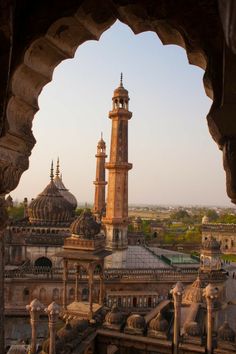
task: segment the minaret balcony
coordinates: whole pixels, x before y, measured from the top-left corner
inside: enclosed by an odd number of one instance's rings
[[[112,119],[123,120],[121,119],[126,120],[127,120],[131,119],[132,115],[132,112],[131,112],[126,109],[122,108],[117,108],[119,109],[115,109],[111,111],[109,111],[109,118]]]
[[[105,164],[105,168],[108,169],[127,170],[128,170],[132,169],[133,165],[131,163],[125,162],[108,162],[106,163]]]
[[[93,181],[93,184],[96,185],[105,185],[103,186],[107,185],[107,181]]]

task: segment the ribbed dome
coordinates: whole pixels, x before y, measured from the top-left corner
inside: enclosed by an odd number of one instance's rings
[[[187,335],[192,336],[199,336],[201,335],[201,331],[199,326],[197,322],[193,321],[189,321],[191,322],[187,322],[184,326],[184,329]]]
[[[77,201],[74,195],[67,189],[66,188],[63,183],[61,177],[55,175],[54,182],[60,193],[71,205],[74,210],[76,209],[77,205]]]
[[[210,237],[202,243],[202,248],[206,250],[220,250],[220,245],[216,239],[212,237]]]
[[[128,317],[127,322],[127,327],[129,328],[138,329],[142,329],[144,330],[146,326],[146,323],[144,317],[138,314],[132,314],[132,315]]]
[[[188,303],[202,303],[203,301],[203,291],[204,285],[201,280],[200,277],[196,277],[198,278],[192,283],[190,287],[187,288],[184,292],[183,298],[183,302]]]
[[[121,97],[127,97],[128,95],[128,91],[122,86],[120,86],[114,90],[114,97],[119,97],[123,96]]]
[[[54,179],[54,182],[56,186],[61,194],[71,205],[74,210],[76,209],[77,205],[77,201],[75,197],[65,186],[60,175],[60,168],[59,163],[59,159],[58,157],[56,171]]]
[[[49,224],[66,223],[70,221],[72,216],[72,207],[68,202],[60,193],[53,181],[51,181],[44,190],[43,192],[38,195],[38,197],[31,201],[28,208],[29,222],[36,224]]]
[[[75,219],[71,225],[70,230],[73,235],[76,235],[82,238],[89,239],[91,239],[95,237],[100,231],[101,225],[95,221],[94,217],[90,211],[84,211],[79,217]]]
[[[235,333],[231,327],[230,327],[228,322],[226,321],[225,321],[222,326],[218,329],[218,338],[223,341],[235,342]]]
[[[150,329],[159,332],[166,332],[168,328],[168,321],[164,318],[163,317],[161,313],[159,312],[156,317],[155,317],[150,321],[149,326]]]
[[[102,137],[101,138],[98,142],[97,147],[99,149],[105,149],[106,148],[106,144]]]
[[[113,305],[113,306],[110,312],[109,311],[105,317],[105,322],[108,324],[115,325],[119,325],[123,323],[124,319],[123,315],[120,311],[116,305]]]
[[[128,92],[123,86],[123,74],[121,73],[120,83],[119,87],[114,90],[114,93],[113,98],[119,97],[128,98]]]

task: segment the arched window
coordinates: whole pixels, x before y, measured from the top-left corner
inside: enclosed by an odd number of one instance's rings
[[[59,293],[59,289],[58,288],[54,288],[52,294],[52,300],[55,301],[59,300],[59,296],[60,298]]]
[[[23,293],[23,300],[24,302],[28,302],[30,299],[30,292],[28,288],[24,288]]]
[[[69,301],[74,301],[75,297],[75,289],[73,288],[72,287],[69,291]]]
[[[152,298],[150,297],[148,297],[148,307],[152,307]]]
[[[34,264],[36,266],[42,267],[46,267],[50,268],[52,267],[52,263],[50,259],[46,257],[41,257],[37,259]]]
[[[88,288],[83,288],[82,293],[82,301],[87,301],[88,299],[89,292]]]
[[[137,298],[135,297],[133,297],[133,307],[137,307]]]
[[[41,302],[45,302],[46,298],[46,292],[45,288],[41,288],[39,292],[39,299]]]

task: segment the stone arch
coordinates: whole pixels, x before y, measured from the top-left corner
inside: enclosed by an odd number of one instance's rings
[[[35,266],[41,267],[52,268],[52,261],[47,257],[40,257],[36,259],[34,263]]]
[[[41,302],[45,302],[46,300],[47,292],[46,294],[46,289],[44,288],[40,288],[39,293],[39,299]]]
[[[89,290],[88,287],[86,287],[82,289],[82,291],[81,295],[82,301],[88,301],[89,294]]]
[[[69,301],[74,301],[75,299],[75,289],[74,288],[70,288],[69,291],[68,297]]]
[[[6,123],[4,134],[0,139],[0,143],[9,145],[12,149],[11,153],[3,155],[0,174],[12,177],[8,179],[1,177],[0,193],[8,192],[16,187],[22,174],[28,167],[28,158],[35,143],[31,128],[34,115],[38,109],[38,97],[42,89],[52,78],[54,68],[63,60],[73,57],[77,48],[84,42],[88,40],[99,40],[101,34],[105,31],[118,19],[130,27],[136,35],[145,31],[152,31],[156,33],[164,45],[175,44],[185,49],[190,64],[196,65],[206,70],[203,80],[206,94],[214,100],[208,121],[213,138],[222,146],[222,134],[212,122],[212,114],[216,105],[220,105],[222,90],[218,89],[212,78],[216,81],[222,79],[222,72],[218,69],[222,63],[222,49],[224,40],[221,25],[217,14],[211,12],[204,8],[213,23],[207,27],[208,31],[216,32],[219,44],[218,48],[208,48],[207,35],[202,36],[202,28],[193,29],[191,20],[187,21],[189,14],[188,4],[183,5],[178,14],[165,2],[161,2],[158,7],[153,2],[135,3],[129,1],[125,4],[102,2],[98,10],[96,6],[88,5],[86,1],[82,2],[78,9],[75,9],[75,5],[69,1],[66,10],[62,8],[55,8],[55,13],[53,19],[49,18],[43,30],[33,33],[24,44],[24,48],[11,74],[7,101],[5,105]],[[201,17],[201,7],[194,7],[197,16]],[[226,155],[225,164],[226,172],[231,162]],[[228,187],[228,194],[233,196],[232,190]],[[214,68],[217,72],[212,76]],[[229,185],[231,180],[228,177]]]
[[[30,292],[29,287],[28,289],[27,287],[23,289],[23,293],[22,296],[23,302],[27,302],[30,301]]]
[[[60,293],[58,288],[54,288],[52,292],[52,300],[54,301],[58,301],[60,298]]]

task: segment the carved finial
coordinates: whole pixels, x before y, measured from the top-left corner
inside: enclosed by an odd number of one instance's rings
[[[53,161],[52,159],[51,165],[51,169],[50,178],[52,182],[54,177],[53,166]]]
[[[56,172],[56,173],[57,178],[60,174],[60,170],[59,157],[57,159]]]
[[[121,71],[120,80],[120,87],[123,87],[123,74]]]

